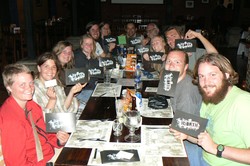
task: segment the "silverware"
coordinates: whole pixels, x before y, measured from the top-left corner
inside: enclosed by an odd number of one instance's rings
[[[165,126],[167,127],[146,127],[146,129],[169,129],[169,126]]]
[[[98,96],[99,97],[101,97],[107,94],[107,92],[104,93]]]
[[[97,152],[97,148],[96,147],[94,155],[94,159],[96,159]]]
[[[81,141],[107,141],[105,139],[95,138],[83,139],[85,138],[79,138],[76,140]]]

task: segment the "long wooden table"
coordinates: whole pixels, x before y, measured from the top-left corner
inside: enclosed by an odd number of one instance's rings
[[[102,119],[108,119],[112,120],[116,118],[115,103],[115,98],[111,97],[91,97],[86,106],[80,118],[81,120]],[[72,148],[64,147],[55,163],[55,166],[68,166],[72,165],[77,166],[87,165],[88,161],[91,151],[91,149],[81,148]],[[189,162],[187,157],[163,157],[163,166],[189,166]],[[151,125],[169,125],[173,119],[163,118],[148,118],[142,117],[142,124]],[[146,87],[149,86],[153,87],[158,85],[158,81],[143,81],[142,97],[148,97],[154,95],[154,93],[148,93],[144,92]],[[128,128],[124,127],[122,136],[115,137],[111,133],[110,142],[124,142],[124,136],[128,134]],[[140,129],[135,132],[137,133],[140,132]]]

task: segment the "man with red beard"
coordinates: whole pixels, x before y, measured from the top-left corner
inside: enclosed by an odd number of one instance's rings
[[[209,119],[206,131],[199,134],[197,139],[182,133],[175,133],[176,138],[185,139],[196,143],[204,149],[203,154],[203,158],[208,165],[220,165],[235,166],[250,165],[250,127],[249,123],[250,111],[250,94],[233,85],[238,82],[238,74],[233,69],[228,59],[221,55],[217,54],[206,54],[197,61],[194,71],[194,78],[193,82],[198,84],[201,93],[203,98],[203,102],[201,107],[200,116]]]

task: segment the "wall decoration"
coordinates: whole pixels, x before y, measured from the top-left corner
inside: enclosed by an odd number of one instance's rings
[[[164,4],[164,0],[111,0],[111,3],[124,4]]]
[[[202,3],[209,3],[209,0],[202,0]]]
[[[188,1],[190,0],[186,1],[185,7],[188,8],[194,8],[194,1]]]

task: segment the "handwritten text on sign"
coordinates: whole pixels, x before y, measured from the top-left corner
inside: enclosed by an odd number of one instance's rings
[[[105,40],[107,44],[110,43],[116,43],[116,38],[112,37],[109,37],[105,38]]]
[[[104,67],[106,66],[110,66],[114,64],[115,63],[111,60],[105,60],[107,61],[103,61],[101,62]]]
[[[195,52],[196,50],[196,40],[184,39],[176,39],[176,48],[180,49],[187,52]]]
[[[69,76],[68,74],[68,78],[71,79],[69,80],[73,82],[78,81],[85,78],[85,73],[83,72],[77,72],[75,73],[71,73]]]
[[[71,69],[65,69],[65,73],[63,78],[65,78],[61,81],[66,85],[73,85],[77,83],[83,83],[88,82],[88,73],[86,68],[73,68]]]
[[[137,38],[136,38],[132,40],[130,40],[130,42],[132,45],[136,45],[141,43],[141,40]]]
[[[162,56],[165,54],[162,52],[149,52],[149,57],[151,62],[154,63],[158,63],[162,64]]]
[[[138,52],[142,54],[142,53],[149,52],[149,48],[145,47],[141,47],[143,48],[138,48]]]
[[[195,130],[195,131],[199,129],[200,128],[200,124],[198,122],[194,121],[191,119],[177,118],[177,124],[179,127],[180,128],[186,129],[188,130],[192,129],[190,130]]]
[[[171,88],[172,83],[173,85],[173,74],[171,73],[167,74],[164,76],[164,87],[163,87],[165,91],[169,91]]]
[[[101,70],[96,68],[91,69],[87,70],[89,71],[90,75],[97,75],[101,74]]]
[[[99,67],[107,67],[105,68],[109,69],[117,67],[115,66],[116,62],[114,58],[105,57],[101,57],[99,60]]]

